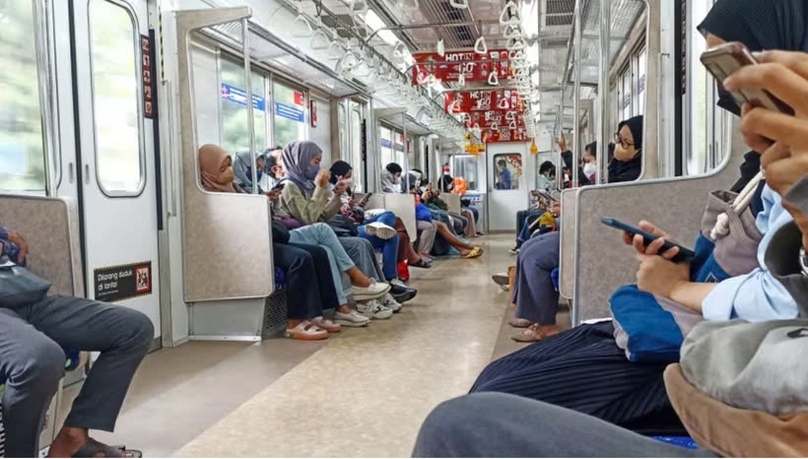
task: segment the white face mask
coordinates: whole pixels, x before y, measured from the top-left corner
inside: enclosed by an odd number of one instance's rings
[[[583,168],[584,174],[588,177],[594,175],[597,169],[597,166],[593,163],[586,163]]]

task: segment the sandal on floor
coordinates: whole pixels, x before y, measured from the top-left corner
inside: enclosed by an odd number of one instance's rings
[[[291,339],[308,340],[322,340],[328,338],[328,332],[325,330],[315,325],[309,321],[302,321],[297,326],[292,329],[287,328],[286,332],[286,336]]]
[[[512,337],[514,341],[522,343],[530,343],[537,342],[560,333],[561,332],[557,328],[549,330],[543,330],[540,324],[532,324],[519,335]]]
[[[100,442],[92,438],[88,438],[84,445],[73,455],[73,457],[80,458],[87,458],[98,457],[99,453],[104,455],[99,457],[108,457],[141,458],[144,456],[140,450],[134,450],[126,449],[125,446],[111,446]]]
[[[530,327],[533,324],[529,320],[521,318],[516,318],[509,321],[509,325],[515,328],[519,328],[522,329]]]
[[[427,269],[431,268],[433,266],[429,263],[428,263],[423,259],[419,259],[418,262],[412,263],[408,263],[409,266],[412,267],[418,268]]]
[[[478,247],[474,247],[468,254],[462,257],[464,259],[470,259],[480,257],[483,253],[483,252],[482,248]]]
[[[329,333],[339,333],[342,329],[341,325],[337,324],[332,321],[321,316],[311,319],[311,323],[315,326],[327,331]]]

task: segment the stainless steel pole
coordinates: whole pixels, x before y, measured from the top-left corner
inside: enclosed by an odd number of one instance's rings
[[[609,85],[610,63],[610,18],[611,0],[600,0],[600,45],[599,78],[598,92],[601,115],[598,142],[600,152],[597,156],[598,169],[597,183],[608,183],[608,146],[612,131],[609,116],[610,112],[609,107]]]
[[[576,189],[579,185],[579,179],[578,168],[581,146],[580,123],[580,91],[582,40],[582,23],[581,0],[575,0],[574,37],[574,74],[573,105],[574,119],[573,124],[574,128],[572,156],[572,187]]]
[[[242,18],[242,32],[243,54],[245,74],[245,83],[246,87],[245,91],[247,99],[246,103],[247,107],[250,156],[251,157],[252,185],[252,193],[257,195],[259,188],[257,181],[256,159],[255,150],[255,134],[252,93],[251,80],[251,64],[249,42],[249,37],[248,22],[247,18]]]

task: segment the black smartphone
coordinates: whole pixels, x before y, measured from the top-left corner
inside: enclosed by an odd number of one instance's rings
[[[273,190],[283,190],[284,186],[285,188],[285,183],[279,183],[273,187]]]
[[[644,238],[644,245],[648,245],[659,237],[649,233],[639,228],[627,224],[618,220],[610,218],[602,218],[601,221],[606,225],[626,232],[633,236],[639,234]],[[694,258],[695,254],[692,250],[667,240],[658,253],[662,253],[674,247],[678,247],[679,251],[675,257],[670,261],[677,262],[677,263],[690,260]]]

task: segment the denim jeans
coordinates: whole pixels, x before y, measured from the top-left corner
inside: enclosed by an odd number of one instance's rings
[[[386,240],[380,238],[369,234],[366,230],[366,226],[359,227],[359,237],[369,240],[376,251],[381,251],[382,255],[382,265],[385,280],[389,281],[397,278],[397,265],[399,238],[397,233],[393,238]],[[393,212],[385,212],[373,218],[366,220],[366,224],[377,222],[382,223],[392,228],[395,228],[396,217]]]
[[[340,273],[349,269],[355,266],[353,262],[340,243],[332,229],[326,223],[318,223],[306,226],[290,231],[290,243],[319,245],[326,249],[331,266],[332,276],[337,293],[338,300],[341,305],[347,304],[347,296],[343,288]]]

